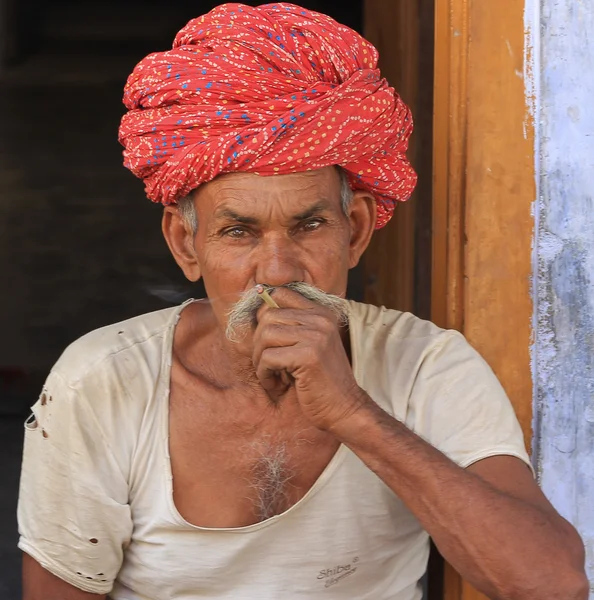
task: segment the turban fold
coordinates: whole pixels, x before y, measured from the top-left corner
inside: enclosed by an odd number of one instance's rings
[[[129,77],[124,92],[124,103],[128,110],[121,122],[119,138],[124,148],[125,166],[144,181],[147,195],[152,201],[170,205],[219,174],[240,171],[264,175],[285,174],[338,165],[346,169],[352,188],[373,192],[378,208],[377,228],[384,226],[393,214],[395,202],[409,199],[417,178],[405,155],[413,125],[410,111],[377,70],[378,54],[376,48],[351,29],[322,14],[284,2],[253,7],[229,2],[190,22],[176,36],[172,50],[150,54],[137,65]]]

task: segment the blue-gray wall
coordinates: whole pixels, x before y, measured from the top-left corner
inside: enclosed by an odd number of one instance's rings
[[[561,513],[577,526],[586,544],[591,588],[590,598],[594,599],[594,189],[594,2],[590,0],[527,0],[527,24],[530,30],[528,56],[533,62],[532,81],[527,81],[528,96],[534,99],[539,198],[535,206],[535,336],[533,352],[535,395],[535,463],[544,491]]]

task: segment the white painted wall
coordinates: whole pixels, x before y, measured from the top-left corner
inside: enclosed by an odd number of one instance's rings
[[[539,196],[535,206],[536,227],[534,253],[535,338],[533,350],[533,370],[535,390],[535,423],[534,458],[542,487],[559,511],[578,528],[586,544],[591,587],[590,598],[594,600],[594,149],[594,0],[526,0],[527,55],[530,60],[527,69],[527,94],[534,113],[536,130],[537,171]]]

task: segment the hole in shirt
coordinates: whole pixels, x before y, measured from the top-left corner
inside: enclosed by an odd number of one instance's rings
[[[89,580],[93,580],[93,578],[89,576],[87,576],[86,579]]]
[[[92,544],[98,544],[98,540],[96,538],[92,538],[88,541]]]
[[[41,405],[44,406],[47,404],[47,396],[44,392],[41,397]]]
[[[104,576],[104,573],[100,573],[98,574],[96,575],[98,576]]]
[[[29,418],[27,419],[25,423],[25,428],[28,430],[32,430],[30,431],[37,429],[38,425],[38,423],[35,414],[31,414]]]
[[[42,433],[43,437],[47,439],[49,436],[49,434],[43,429],[42,428]]]

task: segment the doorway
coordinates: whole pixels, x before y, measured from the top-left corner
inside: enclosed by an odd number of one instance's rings
[[[215,0],[85,2],[81,0],[0,0],[0,31],[6,33],[0,55],[2,65],[0,107],[13,117],[0,127],[0,144],[7,148],[9,178],[4,191],[11,201],[2,206],[3,234],[0,238],[0,267],[5,281],[11,281],[11,292],[0,299],[3,328],[5,344],[0,349],[0,411],[4,445],[2,478],[7,484],[0,498],[7,524],[2,523],[5,573],[0,573],[0,595],[7,600],[21,598],[15,516],[22,423],[49,370],[67,344],[91,329],[179,302],[180,298],[203,293],[186,285],[169,256],[159,232],[160,210],[147,205],[140,184],[122,168],[116,133],[122,108],[120,102],[122,84],[136,62],[150,51],[167,47],[178,29],[191,18],[220,3]],[[391,225],[378,232],[361,265],[350,275],[349,296],[430,317],[431,299],[432,137],[433,91],[433,0],[300,0],[302,6],[324,12],[365,35],[380,49],[382,72],[414,111],[416,126],[409,154],[420,178],[413,200],[398,207]],[[440,598],[440,575],[431,578],[429,597]],[[81,132],[95,140],[94,151],[90,153]],[[23,220],[23,205],[36,217]],[[36,147],[36,162],[30,161],[30,146]],[[246,0],[247,4],[261,4],[261,0]]]
[[[0,351],[0,366],[4,374],[0,411],[18,428],[52,363],[69,342],[94,327],[179,302],[181,296],[201,293],[187,288],[168,254],[159,232],[159,210],[146,205],[141,185],[123,169],[115,133],[122,109],[119,101],[124,80],[137,60],[149,51],[167,47],[183,22],[219,3],[214,1],[119,0],[105,3],[70,0],[0,0],[0,31],[10,31],[0,57],[8,62],[1,79],[0,104],[13,118],[0,123],[1,140],[9,157],[5,194],[12,202],[1,205],[4,227],[0,242],[0,270],[13,289],[0,298],[6,344]],[[523,68],[522,2],[472,3],[460,0],[300,0],[304,6],[327,13],[366,35],[380,50],[382,72],[413,110],[416,126],[409,153],[420,179],[412,200],[397,207],[392,223],[377,233],[359,269],[353,273],[349,292],[353,297],[434,319],[439,325],[460,328],[494,367],[515,405],[529,438],[531,397],[528,354],[530,306],[524,298],[530,271],[530,203],[534,197],[529,162],[530,125],[525,134],[519,126],[526,103],[517,73]],[[428,591],[430,600],[478,600],[450,571],[443,577],[443,564],[433,556]],[[504,169],[505,207],[494,202],[503,193],[494,178],[483,178],[481,166],[488,158]],[[5,515],[14,515],[17,475],[13,465],[1,506]],[[20,461],[20,437],[4,455],[4,464]],[[16,527],[13,520],[0,528],[9,538],[5,547],[16,547]],[[98,140],[93,153],[85,152],[80,132],[88,131]],[[513,222],[514,238],[502,244],[497,234]],[[502,310],[506,293],[520,308],[511,315]],[[0,590],[6,600],[21,597],[17,587]],[[506,89],[494,121],[493,98],[499,95],[499,88]],[[488,321],[497,319],[498,333],[491,341]],[[15,573],[19,569],[7,552],[5,567]],[[471,114],[465,112],[469,100],[482,107]],[[33,144],[40,159],[33,166],[29,153]],[[490,256],[476,250],[487,241]],[[37,218],[23,219],[23,206]],[[467,151],[469,140],[482,154]],[[439,103],[434,102],[434,87],[440,89]],[[90,267],[83,256],[97,256]],[[471,20],[474,46],[469,52]]]

